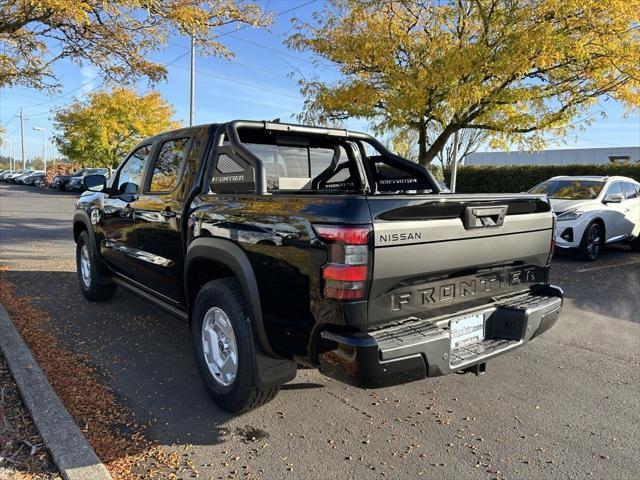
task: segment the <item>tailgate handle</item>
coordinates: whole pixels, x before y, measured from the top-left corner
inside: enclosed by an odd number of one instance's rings
[[[499,227],[502,226],[504,221],[508,206],[504,205],[502,206],[480,207],[466,207],[464,217],[464,225],[466,229]]]

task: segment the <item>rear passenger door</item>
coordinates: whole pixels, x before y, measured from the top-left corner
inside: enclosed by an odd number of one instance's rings
[[[183,252],[180,226],[184,199],[187,190],[179,187],[184,180],[185,163],[189,154],[193,141],[191,136],[183,134],[179,136],[161,140],[151,161],[145,183],[136,205],[135,214],[135,226],[137,241],[139,282],[163,300],[178,306],[184,303],[182,284]]]
[[[615,180],[607,189],[605,193],[604,198],[609,195],[616,195],[622,197],[623,200],[619,203],[606,203],[606,207],[603,211],[603,215],[605,220],[606,236],[606,241],[611,242],[615,242],[620,240],[624,237],[629,234],[630,230],[629,222],[627,218],[627,209],[624,198],[624,192],[622,188],[622,182]]]
[[[627,229],[627,234],[631,235],[638,236],[640,232],[640,194],[637,186],[629,182],[622,182],[622,187],[625,198],[623,202],[623,207],[628,224]]]

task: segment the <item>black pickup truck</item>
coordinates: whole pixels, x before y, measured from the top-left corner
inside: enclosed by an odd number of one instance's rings
[[[214,399],[225,409],[239,413],[273,399],[282,384],[295,378],[297,365],[319,368],[326,375],[366,388],[385,386],[456,372],[483,373],[488,359],[520,347],[555,324],[562,306],[563,290],[548,284],[555,218],[545,195],[468,195],[443,193],[427,169],[393,154],[370,135],[343,130],[255,121],[235,121],[227,123],[192,127],[164,133],[139,143],[106,183],[104,176],[85,176],[86,191],[78,200],[74,223],[80,290],[91,302],[112,299],[117,286],[122,286],[190,323],[194,353],[203,382]]]

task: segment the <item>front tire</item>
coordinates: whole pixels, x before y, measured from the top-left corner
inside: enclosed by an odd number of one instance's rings
[[[239,283],[233,278],[224,278],[211,281],[204,285],[198,294],[192,314],[191,326],[194,355],[201,378],[208,393],[219,406],[232,413],[241,413],[265,404],[274,398],[279,390],[280,386],[263,388],[258,385],[254,364],[254,344],[245,299]]]
[[[104,273],[100,267],[96,252],[90,241],[87,231],[85,230],[78,237],[76,248],[76,257],[77,271],[80,288],[85,298],[91,301],[105,301],[111,299],[115,294],[117,287],[108,276]]]
[[[638,236],[630,242],[630,246],[633,252],[640,252],[640,236]]]
[[[604,231],[600,223],[594,222],[587,227],[584,233],[580,244],[579,251],[581,259],[588,261],[595,261],[599,256],[604,246]]]

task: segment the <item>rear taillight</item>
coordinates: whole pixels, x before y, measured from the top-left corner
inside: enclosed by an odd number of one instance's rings
[[[325,297],[340,300],[357,300],[365,297],[369,278],[369,239],[371,232],[371,226],[355,227],[320,225],[314,225],[314,229],[320,239],[328,245],[328,262],[322,268],[322,275],[324,282],[323,293]]]

